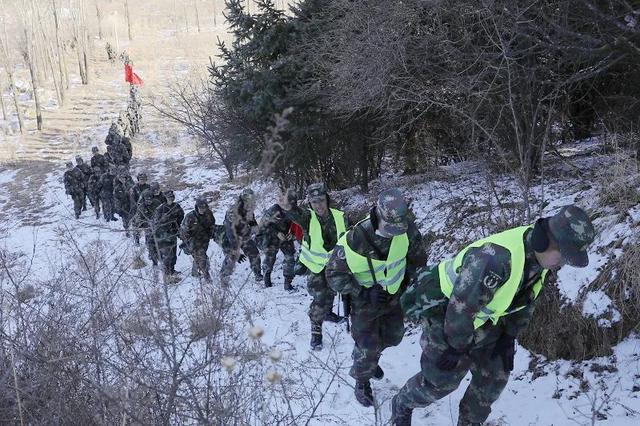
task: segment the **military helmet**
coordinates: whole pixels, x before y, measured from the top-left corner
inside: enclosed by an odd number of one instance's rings
[[[298,199],[298,194],[296,190],[292,188],[289,188],[284,191],[284,194],[288,202],[292,204],[296,203]]]
[[[81,163],[83,162],[83,158],[79,155],[78,154],[75,158],[76,162]]]
[[[241,194],[241,199],[246,203],[253,203],[255,200],[255,194],[253,190],[249,188],[244,188]]]
[[[310,184],[307,188],[307,197],[308,201],[317,201],[326,200],[327,194],[328,192],[327,187],[324,183],[316,183]]]
[[[158,191],[160,190],[160,186],[158,182],[153,182],[150,184],[150,188],[153,192]]]
[[[69,161],[67,162],[66,163],[66,167],[68,167],[69,168],[74,166],[73,163],[74,162]]]
[[[209,207],[206,198],[202,197],[198,197],[195,202],[195,205],[196,209],[201,208],[199,207],[204,207],[208,208]]]
[[[163,194],[166,198],[170,198],[175,199],[175,195],[173,190],[167,190],[163,192]]]
[[[392,235],[400,235],[406,232],[408,227],[408,216],[409,210],[408,205],[403,195],[400,190],[396,188],[391,188],[380,193],[376,203],[376,211],[378,219],[378,228],[385,233]]]
[[[95,147],[92,147],[92,152],[94,153],[98,153],[99,151],[98,147],[97,146],[93,146]]]
[[[138,174],[137,177],[138,180],[145,179],[146,181],[147,177],[147,174],[143,172],[142,172]]]
[[[587,266],[589,262],[587,250],[588,246],[594,241],[596,233],[593,225],[587,213],[580,208],[574,205],[568,205],[561,208],[559,212],[548,219],[548,226],[550,234],[557,243],[561,253],[567,264],[577,267],[583,267]]]

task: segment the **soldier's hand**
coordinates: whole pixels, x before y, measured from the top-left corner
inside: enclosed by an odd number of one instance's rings
[[[286,235],[281,232],[279,232],[278,231],[277,236],[280,241],[286,241],[287,239]]]
[[[437,361],[436,364],[439,369],[443,371],[451,371],[455,369],[458,365],[463,356],[467,353],[461,352],[450,346],[447,349],[440,357]]]
[[[503,366],[505,372],[510,372],[514,369],[515,347],[515,338],[511,336],[506,333],[504,333],[498,340],[495,347],[491,357],[493,359],[499,356],[502,358]]]
[[[368,294],[367,294],[369,301],[373,304],[387,304],[392,297],[384,288],[379,285],[375,285],[367,290]]]
[[[241,254],[238,259],[237,263],[239,263],[239,264],[244,262],[245,260],[246,262],[247,256],[245,254]]]

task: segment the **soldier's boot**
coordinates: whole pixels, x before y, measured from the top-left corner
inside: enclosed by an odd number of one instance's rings
[[[471,422],[462,418],[459,417],[458,421],[457,426],[482,426],[482,423],[478,422]]]
[[[345,317],[337,315],[332,311],[326,315],[324,319],[324,321],[335,323],[343,323],[346,319]]]
[[[392,412],[391,421],[393,426],[411,426],[412,409],[408,409],[400,406],[397,402],[397,395],[392,398]]]
[[[194,277],[199,277],[200,275],[200,274],[197,267],[195,260],[192,265],[191,276]]]
[[[384,372],[382,368],[378,365],[376,368],[376,370],[372,378],[376,380],[382,380],[384,377]]]
[[[264,284],[265,288],[269,288],[272,287],[271,274],[270,272],[265,272],[264,277]]]
[[[322,350],[323,346],[322,341],[322,326],[318,324],[312,324],[311,335],[311,349],[315,351],[319,351]]]
[[[369,407],[373,405],[373,395],[371,386],[369,380],[363,381],[357,380],[354,393],[358,402],[365,407]]]
[[[257,283],[265,281],[264,280],[264,278],[262,274],[263,273],[257,272],[253,274]]]
[[[291,277],[285,277],[284,286],[284,290],[291,293],[297,291],[297,288],[292,285],[293,278]]]

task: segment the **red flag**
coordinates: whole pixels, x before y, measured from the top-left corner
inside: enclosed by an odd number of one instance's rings
[[[127,63],[125,63],[125,81],[131,84],[136,85],[143,85],[144,83],[142,79],[135,73],[133,71],[132,66]]]
[[[293,222],[292,222],[290,226],[290,231],[295,237],[299,242],[301,242],[303,238],[303,229],[297,224]]]

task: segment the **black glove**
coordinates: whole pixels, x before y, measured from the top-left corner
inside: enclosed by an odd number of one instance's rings
[[[451,371],[455,369],[458,365],[461,359],[467,352],[461,352],[450,346],[447,349],[440,357],[437,361],[436,364],[439,369],[443,371]]]
[[[387,304],[392,297],[382,286],[378,285],[374,285],[366,290],[367,294],[366,295],[369,301],[373,304]]]
[[[499,356],[502,358],[503,366],[505,372],[510,372],[514,369],[515,346],[515,338],[506,333],[503,333],[496,343],[494,350],[491,356],[492,360],[493,359]]]
[[[238,263],[240,263],[238,264],[245,262],[247,258],[245,254],[241,254],[238,259],[237,262]]]

